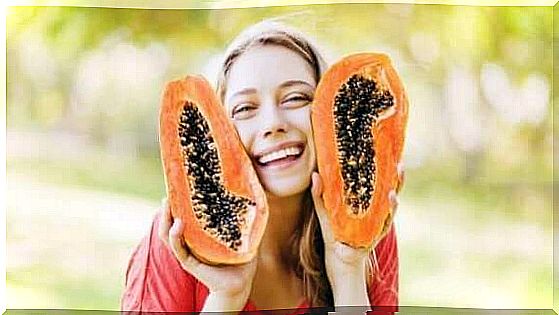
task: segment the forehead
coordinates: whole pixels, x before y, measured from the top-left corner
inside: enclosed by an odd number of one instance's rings
[[[316,86],[312,66],[299,54],[290,49],[281,46],[273,45],[265,45],[252,48],[240,55],[232,65],[228,77],[227,90],[227,95],[231,95],[240,90],[250,88],[258,90],[263,90],[273,88],[288,80],[300,80],[305,81],[311,85]]]

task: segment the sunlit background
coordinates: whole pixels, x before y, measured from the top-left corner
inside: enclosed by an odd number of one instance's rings
[[[552,308],[552,281],[552,9],[544,7],[476,7],[432,5],[350,4],[217,10],[163,10],[51,7],[10,7],[7,13],[7,308],[55,308],[118,309],[128,257],[147,230],[165,190],[157,142],[157,118],[161,89],[166,81],[191,73],[201,73],[213,80],[225,45],[243,28],[264,18],[273,17],[299,28],[315,38],[331,62],[345,54],[358,51],[379,51],[390,55],[405,84],[411,103],[405,155],[406,180],[397,219],[400,260],[400,305],[496,308]]]

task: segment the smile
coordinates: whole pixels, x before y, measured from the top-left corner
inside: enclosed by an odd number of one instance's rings
[[[257,160],[258,164],[263,166],[268,165],[273,165],[296,160],[301,156],[304,150],[304,144],[291,144],[289,145],[282,145],[267,151],[259,155],[256,160]]]

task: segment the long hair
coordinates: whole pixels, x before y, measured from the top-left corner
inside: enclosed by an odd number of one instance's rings
[[[324,242],[309,187],[305,192],[300,221],[291,241],[292,246],[291,265],[296,275],[303,281],[305,296],[313,307],[322,306],[334,306],[332,291],[326,272],[324,257]],[[217,93],[223,102],[226,93],[228,73],[232,65],[240,55],[254,47],[269,45],[274,45],[287,48],[295,52],[307,61],[313,70],[316,83],[318,83],[327,66],[324,59],[310,39],[298,31],[281,23],[267,20],[256,24],[248,28],[237,36],[231,43],[226,51],[224,59],[217,78]]]

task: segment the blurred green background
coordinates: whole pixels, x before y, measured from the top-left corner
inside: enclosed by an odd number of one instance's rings
[[[275,18],[299,28],[314,38],[331,62],[345,54],[358,51],[379,51],[390,55],[405,84],[411,103],[405,155],[406,180],[397,219],[400,259],[400,305],[494,308],[552,308],[552,299],[552,59],[552,7],[485,7],[391,4],[338,4],[309,6],[211,10],[170,10],[58,7],[9,7],[7,17],[7,308],[51,308],[118,309],[128,258],[147,230],[165,190],[158,149],[157,122],[160,93],[165,82],[190,73],[202,73],[213,81],[225,45],[243,28],[265,18]]]

